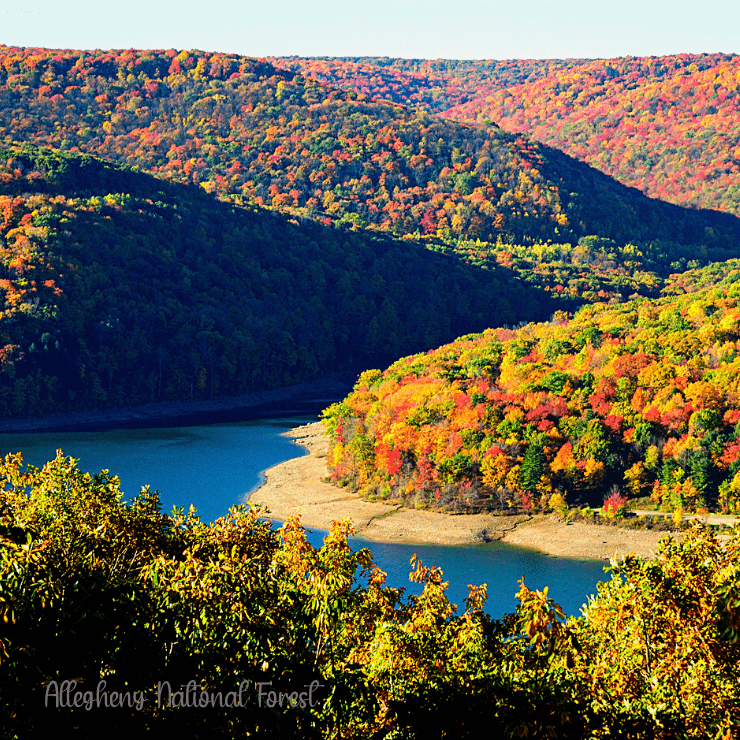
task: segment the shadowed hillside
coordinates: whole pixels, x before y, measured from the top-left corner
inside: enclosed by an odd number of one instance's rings
[[[157,399],[205,398],[282,385],[391,359],[492,324],[548,315],[552,308],[547,294],[521,283],[504,268],[482,270],[391,236],[327,227],[310,220],[297,221],[259,209],[250,210],[222,203],[197,188],[166,182],[86,156],[62,154],[25,146],[0,151],[0,247],[2,314],[0,327],[0,410],[3,415],[138,404]]]

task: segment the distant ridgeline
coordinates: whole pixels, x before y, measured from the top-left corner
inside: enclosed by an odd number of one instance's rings
[[[740,215],[740,148],[740,56],[721,54],[682,54],[662,57],[631,57],[600,60],[504,60],[498,61],[412,60],[380,58],[304,59],[293,57],[274,61],[330,85],[361,91],[369,96],[415,107],[464,123],[496,123],[508,132],[528,134],[533,138],[561,150],[652,196],[678,204],[717,209]]]
[[[197,398],[245,392],[379,363],[447,341],[469,329],[547,316],[554,310],[549,294],[523,283],[504,267],[483,270],[385,234],[330,228],[308,219],[299,222],[261,209],[251,210],[220,202],[198,188],[170,183],[86,156],[55,153],[26,146],[0,150],[0,297],[0,413],[4,415],[137,404],[154,400]]]
[[[557,309],[570,310],[583,303],[659,295],[675,271],[740,256],[740,220],[730,214],[686,209],[652,199],[561,153],[490,126],[461,124],[353,92],[341,92],[259,60],[229,55],[170,51],[83,52],[0,47],[0,135],[8,147],[0,156],[3,315],[0,324],[0,415],[232,394],[375,365],[490,327],[546,319]],[[11,137],[58,150],[26,149]],[[91,158],[90,153],[119,163],[123,168]]]
[[[403,499],[407,504],[473,510],[546,500],[557,491],[571,503],[601,501],[605,492],[616,485],[633,496],[649,495],[671,509],[712,508],[740,513],[740,262],[735,261],[680,275],[666,290],[675,294],[657,301],[641,300],[614,306],[585,306],[570,320],[560,319],[515,330],[495,329],[462,338],[435,351],[401,359],[386,370],[364,372],[351,395],[325,412],[325,423],[333,441],[329,456],[334,478],[372,497]]]
[[[77,149],[179,181],[195,183],[225,199],[244,200],[335,223],[370,227],[395,233],[433,235],[448,241],[465,238],[528,244],[547,240],[572,243],[589,234],[637,245],[658,240],[693,247],[694,257],[705,260],[706,252],[738,243],[738,223],[714,214],[685,211],[652,200],[555,151],[492,126],[466,125],[396,104],[371,99],[361,93],[332,89],[266,62],[233,55],[167,51],[84,52],[0,47],[0,136],[66,150]]]

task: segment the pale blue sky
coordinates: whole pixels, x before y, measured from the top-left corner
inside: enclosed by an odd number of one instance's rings
[[[0,5],[0,43],[13,46],[41,46],[59,48],[169,48],[220,51],[254,56],[281,55],[369,55],[420,58],[492,59],[519,58],[610,57],[632,55],[660,55],[684,52],[740,52],[740,1],[712,0],[689,2],[682,0],[469,0],[323,0],[300,2],[293,0],[211,0],[133,0],[115,2],[96,0],[4,0]]]

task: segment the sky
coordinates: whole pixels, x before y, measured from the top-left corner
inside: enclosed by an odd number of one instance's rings
[[[603,58],[622,56],[657,56],[677,53],[740,52],[740,2],[729,0],[550,0],[321,0],[239,0],[131,0],[109,3],[93,0],[5,0],[0,5],[0,43],[10,46],[92,49],[151,48],[197,49],[255,56],[381,56],[436,59]]]

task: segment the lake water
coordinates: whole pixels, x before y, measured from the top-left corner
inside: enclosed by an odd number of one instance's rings
[[[202,520],[209,522],[225,514],[230,506],[245,502],[251,492],[263,482],[265,469],[306,452],[281,433],[316,417],[263,420],[189,427],[91,432],[0,435],[0,453],[23,451],[25,461],[38,466],[55,457],[56,448],[77,459],[82,470],[93,472],[108,469],[121,478],[121,489],[130,498],[146,484],[160,491],[164,511],[169,513],[174,506],[195,506]],[[353,537],[353,546],[370,548],[378,565],[388,573],[387,585],[406,588],[410,593],[420,593],[420,587],[408,581],[409,559],[414,553],[427,566],[440,565],[449,584],[449,599],[462,609],[469,584],[487,583],[489,596],[487,611],[497,618],[514,609],[518,580],[523,577],[528,588],[550,587],[549,594],[570,614],[577,614],[599,581],[608,580],[601,561],[554,558],[537,552],[498,543],[465,547],[369,543]],[[325,533],[317,530],[310,533],[309,539],[314,546],[319,547]]]

